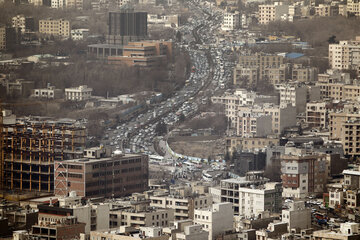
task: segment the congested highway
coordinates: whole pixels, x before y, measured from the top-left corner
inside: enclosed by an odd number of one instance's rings
[[[187,24],[180,27],[179,30],[182,36],[182,42],[176,46],[188,52],[191,58],[192,71],[183,88],[175,93],[167,99],[157,104],[145,112],[140,114],[129,121],[118,126],[114,129],[107,129],[105,134],[107,141],[102,141],[112,146],[127,152],[143,152],[149,154],[157,154],[153,146],[156,135],[156,127],[159,122],[163,122],[171,129],[178,124],[180,115],[184,115],[186,119],[195,115],[198,111],[201,104],[206,104],[215,92],[222,91],[231,80],[232,64],[226,61],[226,57],[231,51],[231,47],[221,44],[216,44],[216,32],[220,26],[221,20],[221,14],[217,12],[213,12],[208,6],[193,2],[189,2],[189,9],[192,9],[193,13]]]

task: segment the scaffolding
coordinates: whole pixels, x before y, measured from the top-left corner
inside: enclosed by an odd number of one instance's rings
[[[0,120],[1,147],[2,151],[1,158],[1,181],[5,188],[9,190],[23,190],[45,192],[53,192],[54,186],[54,161],[72,159],[80,157],[86,140],[86,129],[82,126],[76,126],[67,122],[57,121],[37,120],[35,121],[27,119],[28,120],[18,121],[14,124],[5,124]]]

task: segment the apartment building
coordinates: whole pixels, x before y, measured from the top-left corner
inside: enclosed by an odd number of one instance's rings
[[[341,127],[342,130],[341,135],[341,142],[343,145],[344,152],[345,156],[350,157],[354,159],[357,159],[360,155],[360,136],[359,138],[360,132],[360,119],[356,120],[350,120],[343,122],[342,126]]]
[[[344,200],[346,195],[346,191],[344,194],[343,188],[341,184],[333,184],[328,187],[329,191],[329,208],[336,209],[341,209],[344,205]]]
[[[326,160],[326,154],[308,155],[305,154],[296,156],[292,155],[280,155],[281,165],[281,176],[283,187],[283,197],[298,198],[303,198],[312,194],[319,194],[324,192],[327,181]]]
[[[17,38],[16,29],[12,27],[7,27],[3,26],[2,28],[0,25],[0,50],[11,50],[17,43]]]
[[[338,5],[332,4],[319,4],[319,5],[315,7],[315,14],[316,16],[325,17],[335,16],[339,15],[339,9]]]
[[[153,226],[160,227],[170,227],[170,222],[174,222],[174,209],[161,209],[155,208],[147,207],[143,209],[137,210],[132,208],[128,208],[117,210],[112,210],[110,213],[110,220],[111,224],[110,228],[116,228],[120,226],[141,227],[149,227]]]
[[[287,77],[287,71],[286,73],[287,65],[283,64],[284,56],[273,55],[262,53],[256,53],[254,54],[247,54],[239,56],[238,64],[234,67],[234,79],[233,81],[235,85],[244,84],[244,80],[248,85],[255,85],[259,79],[267,78],[271,82],[277,82],[284,81]]]
[[[328,111],[327,107],[328,103],[324,102],[320,102],[316,101],[318,102],[310,102],[306,104],[306,123],[310,126],[308,127],[319,128],[327,128],[328,124]]]
[[[247,67],[250,66],[267,67],[280,67],[281,64],[283,64],[284,57],[282,56],[268,54],[262,53],[257,53],[253,54],[243,55],[239,56],[238,65]]]
[[[257,95],[256,92],[248,91],[245,89],[237,89],[233,92],[235,93],[226,92],[225,95],[221,96],[215,96],[211,97],[211,99],[212,103],[217,104],[221,104],[225,105],[225,112],[227,115],[226,111],[230,111],[237,110],[237,106],[252,105],[254,104]],[[227,113],[230,114],[232,113]]]
[[[236,127],[238,133],[242,133],[244,131],[239,127],[244,127],[244,124],[246,124],[246,131],[250,126],[250,131],[251,133],[251,120],[250,123],[245,118],[248,116],[257,116],[254,114],[258,114],[258,116],[265,116],[270,115],[272,119],[271,124],[272,133],[277,134],[282,133],[285,128],[297,125],[296,124],[296,108],[289,105],[287,106],[280,106],[267,103],[263,104],[258,104],[258,105],[238,107],[238,109],[235,113],[235,116],[231,115],[228,116],[237,125],[233,126]],[[264,129],[265,132],[269,130]],[[253,123],[257,124],[256,122]]]
[[[34,18],[30,17],[26,17],[23,15],[17,15],[12,18],[12,27],[19,30],[23,35],[26,32],[31,32],[35,31],[35,23]]]
[[[356,40],[345,41],[341,41],[337,44],[329,44],[329,62],[330,66],[334,69],[338,69],[342,70],[351,69],[359,71],[360,61],[360,37],[358,36],[354,39]]]
[[[359,120],[360,118],[360,114],[358,110],[359,108],[358,104],[354,103],[350,103],[348,104],[344,104],[342,109],[340,109],[337,111],[331,112],[328,114],[329,118],[329,124],[330,136],[329,138],[333,140],[339,140],[343,139],[343,124],[348,121],[353,120]]]
[[[34,239],[79,239],[81,234],[85,234],[85,223],[78,222],[77,217],[69,217],[62,219],[58,222],[46,222],[40,221],[39,224],[33,225],[29,236],[27,236],[23,233],[24,236],[19,236],[19,239],[27,239],[27,237]]]
[[[328,70],[328,72],[324,74],[318,74],[318,81],[315,85],[320,87],[320,94],[322,99],[330,98],[336,100],[341,100],[358,101],[360,97],[360,84],[358,80],[354,80],[350,79],[349,73],[342,73],[338,70],[332,71],[334,70]]]
[[[285,82],[287,79],[289,70],[289,66],[286,64],[282,64],[278,67],[274,66],[275,67],[271,66],[265,67],[260,73],[260,77],[267,81],[271,84],[273,85]]]
[[[77,41],[86,40],[89,34],[89,29],[75,29],[71,30],[71,39],[75,41]]]
[[[347,0],[347,4],[345,6],[346,11],[343,12],[346,12],[348,14],[353,14],[358,17],[359,15],[360,17],[360,1],[356,0]]]
[[[313,236],[312,236],[314,240],[335,240],[340,239],[347,240],[360,239],[359,223],[345,222],[347,223],[342,223],[340,224],[340,228],[334,229],[321,230],[313,232]]]
[[[109,217],[110,205],[107,203],[100,203],[100,204],[89,202],[85,204],[82,203],[82,197],[77,196],[75,192],[71,192],[68,197],[62,197],[58,198],[58,203],[53,203],[51,199],[49,204],[41,204],[37,206],[39,212],[38,215],[38,220],[39,224],[48,222],[53,223],[60,222],[67,219],[69,217],[74,217],[80,222],[85,224],[84,233],[88,234],[92,231],[97,230],[102,230],[109,229]]]
[[[227,31],[232,31],[238,29],[240,26],[240,13],[237,11],[236,11],[233,13],[225,12],[223,18],[222,30]]]
[[[65,0],[51,0],[51,8],[55,8],[56,9],[60,8],[64,8],[66,4],[65,5]]]
[[[49,18],[49,19],[40,20],[39,23],[39,31],[41,34],[50,35],[57,37],[69,38],[70,36],[70,23],[68,20],[60,19],[53,19]]]
[[[250,111],[243,111],[238,115],[236,124],[236,132],[237,136],[242,137],[265,137],[270,134],[272,133],[272,129],[270,127],[272,124],[272,117],[268,114],[266,114],[262,112],[254,112]]]
[[[219,203],[213,204],[211,208],[205,209],[196,209],[194,212],[194,218],[193,222],[198,225],[202,226],[204,230],[209,232],[208,240],[212,240],[217,239],[218,236],[224,233],[233,229],[233,218],[234,212],[232,207],[232,203]]]
[[[251,67],[249,66],[245,67],[238,64],[237,64],[234,69],[233,72],[233,81],[234,85],[240,85],[251,86],[255,86],[258,80],[259,76],[259,70],[257,66],[253,66]]]
[[[269,182],[268,183],[266,179],[262,179],[262,181],[255,181],[253,185],[250,181],[248,185],[243,179],[229,179],[225,180],[221,180],[221,202],[229,202],[233,204],[234,214],[247,218],[251,218],[257,216],[263,212],[268,211],[273,213],[280,212],[281,208],[281,191],[282,193],[281,183],[277,183]]]
[[[289,5],[286,5],[281,2],[276,2],[273,4],[262,4],[258,6],[258,20],[260,24],[267,24],[274,21],[281,20],[282,15],[287,15],[289,12]]]
[[[82,85],[78,87],[69,88],[65,88],[65,99],[68,101],[84,101],[90,99],[92,94],[93,89],[86,86],[86,85]]]
[[[305,202],[303,201],[294,201],[289,204],[289,208],[285,209],[282,210],[282,222],[288,223],[288,231],[290,232],[294,230],[298,233],[302,230],[311,228],[311,211],[310,209],[305,207]]]
[[[147,240],[168,240],[170,235],[163,233],[163,228],[159,227],[143,227],[137,228],[121,226],[123,227],[119,227],[121,228],[102,231],[92,231],[90,234],[89,239],[120,240],[140,240],[138,239]]]
[[[209,232],[205,231],[201,225],[196,225],[189,225],[184,227],[184,231],[180,233],[176,233],[175,238],[177,240],[208,240],[209,238]]]
[[[67,8],[73,8],[78,10],[82,10],[83,8],[83,0],[65,0],[66,9]]]
[[[296,107],[296,111],[297,113],[304,112],[305,110],[307,99],[307,88],[305,85],[291,84],[279,84],[274,88],[279,92],[280,96],[280,104],[289,104],[294,107]]]
[[[71,191],[75,191],[77,195],[90,198],[99,197],[110,197],[117,196],[121,197],[136,192],[141,192],[148,189],[148,156],[139,154],[115,154],[111,156],[108,150],[101,148],[92,148],[84,150],[84,158],[60,161],[55,161],[55,173],[54,182],[56,195],[65,196]]]
[[[266,147],[279,144],[279,139],[274,137],[227,137],[226,140],[226,149],[231,155],[234,149],[241,149],[245,151],[251,151],[251,152],[266,148]]]
[[[293,64],[292,68],[291,72],[292,70],[292,81],[299,82],[314,82],[318,79],[317,78],[318,69],[313,67],[308,67],[304,66],[301,64]]]
[[[48,85],[47,88],[34,89],[33,92],[33,96],[37,98],[54,99],[58,99],[63,97],[63,90],[59,89],[56,89],[55,86],[52,86]]]
[[[163,195],[155,195],[148,197],[151,201],[150,206],[153,207],[172,209],[174,210],[174,216],[175,220],[194,219],[194,210],[200,208],[209,208],[212,204],[212,198],[210,194],[206,194],[195,196],[186,196],[188,197],[177,195],[178,196],[165,194]]]
[[[6,86],[5,84],[6,90],[6,94],[10,96],[17,97],[21,97],[26,98],[30,96],[33,89],[35,85],[34,81],[30,81],[23,79],[17,79],[13,81],[6,81]]]

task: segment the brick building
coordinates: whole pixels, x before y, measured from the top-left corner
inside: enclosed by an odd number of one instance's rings
[[[111,156],[107,150],[98,148],[85,149],[84,158],[55,162],[55,194],[64,196],[68,195],[71,191],[75,191],[78,196],[89,197],[110,197],[114,196],[119,197],[128,195],[134,192],[141,192],[148,189],[148,156],[139,154],[120,154]]]

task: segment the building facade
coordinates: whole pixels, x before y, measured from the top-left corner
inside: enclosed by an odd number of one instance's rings
[[[202,226],[204,230],[209,232],[208,240],[212,240],[216,239],[219,235],[224,233],[233,229],[233,216],[234,214],[231,203],[218,203],[213,205],[210,209],[198,209],[194,211],[194,223]]]
[[[65,99],[69,101],[84,101],[90,99],[92,94],[93,89],[86,86],[87,85],[82,85],[82,86],[71,88],[65,88]]]
[[[93,157],[87,157],[78,159],[55,162],[55,195],[66,196],[69,192],[74,191],[80,196],[87,197],[108,197],[117,196],[121,197],[136,192],[141,192],[148,189],[148,158],[146,155],[134,154],[121,154],[110,157],[107,155],[99,158]],[[88,149],[84,151],[94,152],[99,150]]]
[[[71,29],[70,23],[68,20],[60,19],[45,19],[39,21],[39,31],[41,34],[50,35],[57,37],[61,37],[68,38],[70,37],[70,27]]]
[[[299,156],[289,155],[284,155],[280,156],[281,162],[281,176],[283,187],[283,197],[298,198],[303,198],[312,194],[319,194],[324,192],[327,181],[326,160],[326,154],[321,154],[317,155],[303,155]]]

